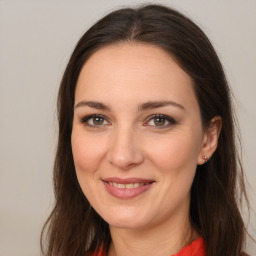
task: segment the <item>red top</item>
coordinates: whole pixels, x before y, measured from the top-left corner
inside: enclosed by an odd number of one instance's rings
[[[172,256],[204,256],[206,255],[205,244],[203,238],[199,238],[195,240],[190,244],[186,246],[182,249],[176,254],[174,255],[169,255]],[[94,256],[106,256],[108,255],[104,252],[99,252],[98,254],[96,253],[95,252]]]
[[[190,244],[186,246],[177,253],[177,254],[171,256],[205,256],[206,254],[205,244],[203,238],[199,238],[195,240]]]

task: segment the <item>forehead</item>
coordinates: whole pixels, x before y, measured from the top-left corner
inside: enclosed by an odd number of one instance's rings
[[[126,78],[130,75],[138,76],[139,74],[144,75],[149,75],[148,78],[152,79],[155,74],[157,79],[165,78],[166,72],[168,73],[172,70],[175,75],[173,78],[180,78],[189,80],[190,83],[191,81],[190,77],[182,70],[173,56],[159,47],[153,45],[140,43],[129,42],[125,42],[119,44],[109,45],[102,48],[97,51],[87,60],[82,69],[79,76],[87,76],[88,79],[90,74],[94,73],[108,75],[124,75],[120,78]],[[108,72],[111,70],[113,72]]]
[[[193,82],[189,75],[181,68],[170,54],[158,47],[153,45],[132,43],[122,43],[122,44],[106,46],[95,52],[85,63],[80,73],[75,94],[76,100],[81,100],[88,97],[106,98],[117,97],[127,99],[129,95],[138,100],[142,98],[149,101],[153,97],[158,100],[168,100],[177,99],[182,102],[188,101],[189,97],[192,105],[196,101],[193,88]]]

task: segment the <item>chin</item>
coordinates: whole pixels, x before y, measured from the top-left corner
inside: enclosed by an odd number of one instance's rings
[[[142,228],[147,224],[136,221],[134,221],[134,219],[129,221],[125,220],[127,221],[122,220],[118,221],[112,221],[108,222],[109,226],[116,228],[123,229],[138,229]]]
[[[110,216],[109,214],[104,218],[107,223],[112,227],[123,229],[133,229],[142,228],[142,227],[147,225],[149,221],[148,218],[150,218],[140,214],[130,214],[126,212],[116,211],[120,214],[117,215],[116,213]]]

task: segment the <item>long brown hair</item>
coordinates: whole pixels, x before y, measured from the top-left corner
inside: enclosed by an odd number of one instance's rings
[[[245,227],[239,209],[239,200],[243,195],[247,201],[242,168],[237,151],[234,114],[231,105],[230,92],[221,63],[209,40],[199,27],[186,17],[173,9],[158,5],[146,5],[138,8],[127,8],[114,11],[100,20],[87,31],[79,41],[74,50],[64,73],[59,90],[58,103],[59,136],[54,168],[54,176],[55,206],[44,227],[41,241],[43,241],[43,234],[47,234],[48,242],[45,249],[45,255],[51,256],[64,255],[87,255],[100,248],[107,250],[111,240],[108,224],[95,212],[80,189],[76,176],[71,147],[71,137],[73,117],[74,94],[79,73],[87,59],[97,50],[107,45],[130,41],[154,45],[160,47],[174,56],[181,67],[193,80],[195,93],[200,107],[202,123],[206,127],[214,116],[222,116],[222,130],[219,137],[218,148],[208,163],[197,167],[196,175],[191,190],[190,220],[192,224],[204,239],[206,243],[207,256],[237,256],[241,254],[245,240]]]

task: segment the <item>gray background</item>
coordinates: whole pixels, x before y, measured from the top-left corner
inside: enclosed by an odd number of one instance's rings
[[[42,225],[49,213],[53,203],[53,198],[51,178],[57,131],[56,112],[55,108],[58,85],[68,59],[75,44],[84,31],[98,19],[110,11],[124,5],[131,4],[145,3],[145,1],[97,0],[90,1],[86,0],[67,1],[47,0],[0,0],[0,150],[0,256],[29,256],[40,255],[39,244],[39,238]],[[256,176],[255,170],[256,162],[256,141],[255,137],[256,125],[256,75],[256,0],[217,0],[213,1],[197,0],[170,0],[168,1],[150,1],[170,5],[186,14],[199,24],[212,41],[221,59],[226,71],[229,82],[236,97],[235,106],[240,123],[243,141],[243,160],[247,177],[251,185],[252,189],[248,186],[251,204],[256,208],[255,198]],[[255,214],[252,214],[248,229],[255,236],[256,221]],[[249,241],[247,250],[255,256],[256,246]]]

